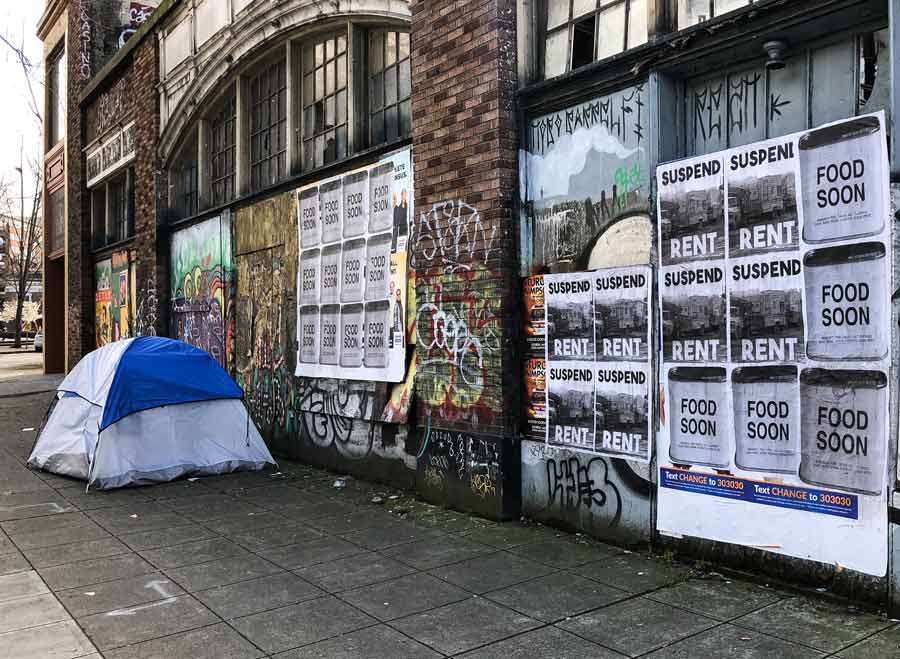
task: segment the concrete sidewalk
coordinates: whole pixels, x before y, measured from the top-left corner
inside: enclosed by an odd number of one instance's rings
[[[592,542],[544,527],[522,523],[498,524],[423,504],[402,493],[350,479],[337,489],[334,475],[286,462],[278,474],[240,474],[104,493],[84,493],[84,483],[29,471],[23,466],[34,435],[21,429],[39,425],[50,394],[34,394],[0,400],[0,653],[3,657],[214,658],[290,657],[294,659],[369,657],[373,659],[456,656],[505,659],[533,657],[778,658],[839,657],[849,659],[900,657],[900,629],[889,620],[856,609]]]

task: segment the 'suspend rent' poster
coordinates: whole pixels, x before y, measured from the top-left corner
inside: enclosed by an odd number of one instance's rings
[[[694,536],[748,546],[882,576],[887,568],[886,474],[887,470],[890,272],[891,252],[887,155],[883,114],[858,117],[804,132],[660,166],[657,171],[660,238],[659,290],[663,352],[660,368],[659,488],[658,529],[665,534]]]

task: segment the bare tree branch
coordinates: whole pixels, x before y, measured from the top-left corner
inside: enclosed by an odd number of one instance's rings
[[[18,61],[23,71],[29,97],[29,109],[39,128],[43,129],[43,115],[34,90],[33,78],[37,69],[24,52],[24,33],[23,36],[23,42],[21,46],[16,46],[4,35],[0,33],[0,41],[8,47]]]

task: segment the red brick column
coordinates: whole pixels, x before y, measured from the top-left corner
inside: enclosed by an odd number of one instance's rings
[[[514,347],[519,325],[518,307],[517,128],[515,109],[516,67],[516,8],[513,0],[415,0],[411,1],[413,146],[415,197],[413,257],[417,278],[417,423],[426,443],[423,458],[440,449],[435,443],[461,440],[468,456],[484,437],[491,437],[487,463],[512,459],[511,447],[517,431],[520,363]],[[518,488],[517,476],[500,467],[489,480],[484,498],[484,474],[469,474],[457,485],[483,499],[505,496]],[[434,434],[437,429],[454,432]],[[471,507],[464,499],[458,505]]]
[[[165,232],[159,230],[158,195],[165,188],[160,185],[161,170],[156,156],[160,129],[159,98],[157,88],[159,81],[158,41],[151,35],[138,46],[133,55],[133,91],[135,95],[136,121],[135,148],[135,233],[136,281],[131,284],[136,287],[136,326],[142,334],[167,335],[168,281],[168,247]]]

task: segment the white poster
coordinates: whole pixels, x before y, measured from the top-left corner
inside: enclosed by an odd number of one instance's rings
[[[650,460],[651,340],[651,269],[647,266],[633,266],[570,274],[546,275],[542,277],[546,335],[546,443],[571,449],[646,462]]]
[[[890,355],[890,241],[887,156],[883,114],[842,121],[823,127],[698,158],[662,165],[657,169],[661,257],[659,287],[663,348],[660,367],[659,498],[657,525],[661,533],[700,537],[737,544],[883,576],[887,565],[888,372]]]
[[[353,171],[297,190],[297,203],[300,255],[298,273],[298,345],[297,376],[399,382],[405,377],[405,330],[407,245],[410,219],[413,215],[411,152],[406,150],[383,159],[373,166]]]

